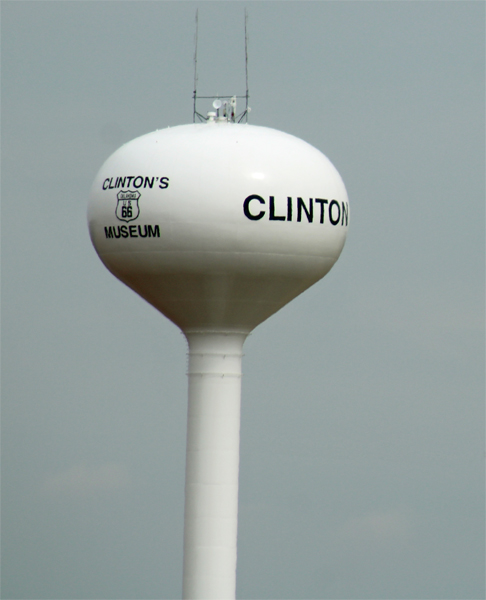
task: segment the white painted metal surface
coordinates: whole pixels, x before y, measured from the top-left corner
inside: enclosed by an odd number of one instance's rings
[[[338,259],[346,238],[350,209],[344,185],[336,169],[322,153],[300,139],[276,130],[209,119],[207,123],[181,126],[154,132],[125,144],[105,162],[94,182],[89,202],[88,217],[91,239],[103,263],[116,276],[181,328],[189,342],[189,385],[183,595],[184,599],[232,599],[235,594],[241,371],[241,355],[244,338],[254,328],[326,274]]]
[[[345,242],[349,212],[347,195],[340,176],[327,158],[315,148],[293,136],[268,128],[221,122],[173,127],[151,133],[125,144],[106,161],[93,184],[88,213],[91,238],[101,259],[112,273],[152,304],[182,329],[197,328],[251,330],[327,273],[337,259]],[[132,217],[122,215],[123,202],[131,202]]]
[[[235,598],[236,572],[240,416],[242,346],[246,336],[242,334],[197,333],[186,333],[189,344],[189,392],[186,469],[183,598],[224,600]]]

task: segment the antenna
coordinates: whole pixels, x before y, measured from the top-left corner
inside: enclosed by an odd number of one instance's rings
[[[248,14],[245,7],[244,16],[245,50],[245,76],[246,90],[245,95],[224,95],[202,96],[197,96],[197,86],[198,82],[197,69],[198,35],[198,9],[196,9],[195,23],[196,27],[195,32],[194,73],[193,108],[193,123],[196,123],[196,116],[200,122],[204,122],[208,120],[214,120],[214,116],[212,113],[205,116],[197,111],[197,99],[212,99],[216,101],[223,99],[230,100],[230,103],[224,102],[225,109],[222,116],[217,113],[217,119],[241,123],[243,119],[248,123],[248,113],[252,110],[248,105],[249,96],[248,83]],[[245,99],[245,110],[237,116],[236,112],[236,98]],[[228,103],[231,108],[226,110]]]
[[[197,59],[198,37],[198,9],[196,9],[195,24],[196,24],[195,35],[195,42],[194,65],[194,81],[193,102],[193,123],[195,122],[196,112],[197,88]]]
[[[247,29],[248,15],[247,10],[245,7],[244,15],[244,19],[245,41],[245,68],[246,90],[246,103],[244,115],[246,118],[246,123],[248,120],[248,114],[249,110],[248,103],[249,94],[248,85],[248,36]]]

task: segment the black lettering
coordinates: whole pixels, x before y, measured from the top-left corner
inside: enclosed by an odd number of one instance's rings
[[[321,224],[324,223],[324,207],[328,202],[328,200],[327,199],[323,199],[315,198],[315,202],[320,204],[321,208],[320,215],[320,222]]]
[[[109,179],[105,179],[103,183],[102,188],[104,190],[108,189],[109,181]]]
[[[110,178],[109,189],[115,189],[115,186],[112,186],[112,179],[114,178]]]
[[[348,225],[348,210],[349,208],[348,203],[341,202],[342,211],[341,214],[342,214],[341,225]]]
[[[145,177],[144,188],[144,189],[148,186],[151,190],[153,187],[154,182],[154,178],[153,176],[151,180],[149,177]]]
[[[161,189],[166,189],[169,185],[169,178],[167,177],[162,177],[160,178],[159,187]]]
[[[341,217],[339,203],[335,200],[332,200],[329,205],[329,218],[332,225],[338,225]],[[337,219],[333,219],[333,206],[337,207],[338,214],[337,215]]]
[[[292,199],[293,198],[289,197],[287,199],[287,221],[292,221]]]
[[[143,181],[144,181],[142,176],[138,176],[133,180],[133,184],[135,188],[139,188],[143,185]],[[140,182],[137,186],[137,181],[140,180]]]
[[[259,220],[264,216],[265,212],[261,211],[258,215],[255,215],[250,212],[249,205],[252,200],[258,200],[261,204],[265,205],[265,200],[261,196],[257,195],[249,195],[245,200],[243,205],[243,209],[245,216],[249,219],[254,221]]]
[[[270,202],[270,211],[269,220],[280,221],[285,221],[285,217],[283,216],[276,216],[275,213],[275,201],[274,196],[269,196]]]
[[[151,225],[148,225],[148,237],[160,237],[160,232],[159,225],[155,225],[153,229]]]
[[[297,200],[298,203],[297,208],[297,222],[301,222],[302,218],[302,209],[303,209],[307,217],[309,223],[313,223],[313,201],[311,197],[309,200],[309,207],[308,210],[302,198],[298,197]]]
[[[127,187],[131,186],[130,185],[130,183],[133,178],[133,176],[129,176],[128,178],[127,176]]]
[[[126,177],[119,177],[119,183],[117,187],[123,188],[124,186],[125,188],[125,181]]]
[[[132,214],[132,209],[131,202],[129,199],[128,201],[124,201],[124,202],[121,209],[121,213],[122,219],[131,219],[133,215]]]
[[[124,225],[123,226],[113,227],[104,227],[105,238],[136,238],[140,237],[145,238],[147,237],[160,238],[160,228],[158,224],[153,226],[149,225],[140,226],[142,225],[132,225],[128,226]],[[138,230],[138,236],[137,233],[137,228]]]

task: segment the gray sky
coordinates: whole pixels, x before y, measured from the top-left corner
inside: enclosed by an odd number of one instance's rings
[[[3,2],[2,8],[2,211],[3,273],[2,597],[6,599],[128,599],[181,598],[186,405],[186,342],[176,327],[114,278],[95,256],[86,227],[86,203],[92,180],[105,159],[122,143],[152,130],[192,121],[194,10],[199,6],[199,93],[244,94],[243,10],[248,7],[251,123],[288,131],[321,149],[339,169],[347,188],[352,212],[348,240],[340,260],[326,278],[256,329],[245,345],[241,443],[240,500],[237,596],[246,599],[473,599],[484,598],[484,96],[485,4],[481,2]]]

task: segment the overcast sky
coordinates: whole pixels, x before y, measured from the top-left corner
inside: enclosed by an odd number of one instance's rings
[[[485,2],[234,2],[2,1],[2,237],[3,250],[2,505],[2,598],[7,599],[166,599],[181,598],[185,444],[187,396],[185,339],[174,325],[117,280],[103,266],[90,244],[86,221],[86,202],[92,182],[103,161],[121,144],[149,131],[192,121],[194,13],[199,6],[199,93],[244,94],[243,8],[248,8],[250,122],[289,132],[316,146],[332,160],[346,183],[351,209],[348,242],[330,275],[256,329],[245,345],[242,411],[237,597],[243,599],[484,599],[484,340]]]

